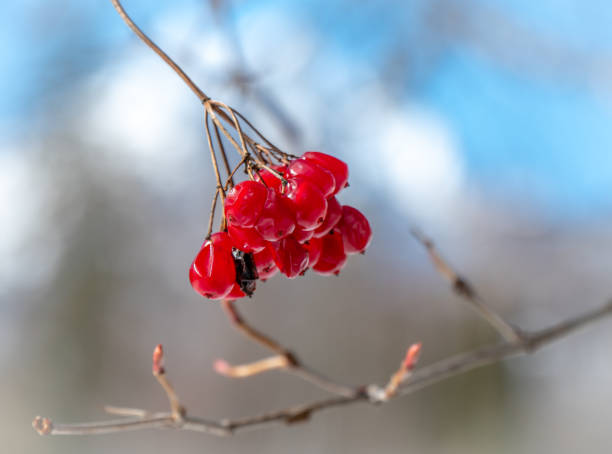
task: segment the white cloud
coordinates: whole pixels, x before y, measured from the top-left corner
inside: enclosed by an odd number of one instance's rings
[[[0,220],[0,288],[7,289],[13,286],[34,286],[50,276],[61,252],[62,245],[55,230],[40,232],[41,226],[48,225],[50,214],[48,208],[50,204],[49,200],[54,194],[52,189],[42,180],[25,147],[12,146],[0,149]],[[33,245],[44,246],[43,253]]]

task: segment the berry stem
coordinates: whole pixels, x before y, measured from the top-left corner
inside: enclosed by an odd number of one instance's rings
[[[206,238],[206,240],[209,240],[211,236],[213,227],[215,211],[216,210],[216,206],[220,190],[217,188],[214,195],[211,207],[208,226]]]
[[[224,164],[228,176],[228,180],[230,184],[230,188],[234,186],[233,173],[232,175],[226,152],[220,136],[219,129],[215,123],[214,127],[216,139],[218,146],[219,147]]]
[[[209,98],[189,77],[176,62],[175,62],[144,33],[133,21],[128,15],[119,0],[111,0],[112,4],[120,16],[133,32],[167,64],[175,71],[194,93],[202,103],[206,102]]]

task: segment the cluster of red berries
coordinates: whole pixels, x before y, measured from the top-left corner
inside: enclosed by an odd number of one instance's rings
[[[368,220],[359,210],[347,205],[342,206],[336,199],[338,192],[348,185],[348,167],[344,162],[332,156],[318,152],[306,152],[303,156],[284,165],[272,166],[282,179],[268,170],[259,171],[255,179],[242,182],[233,187],[226,195],[224,209],[228,231],[214,233],[204,244],[191,265],[189,276],[193,289],[209,299],[234,299],[252,295],[257,279],[265,280],[279,272],[291,279],[303,274],[309,268],[323,275],[338,274],[345,264],[348,254],[362,253],[370,243],[372,234]]]

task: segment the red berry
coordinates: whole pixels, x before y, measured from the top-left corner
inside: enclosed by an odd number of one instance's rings
[[[231,291],[236,281],[236,274],[232,252],[232,245],[228,234],[224,232],[219,232],[212,235],[210,239],[206,241],[194,260],[189,271],[189,276],[192,287],[199,293],[204,296],[211,299],[222,299]]]
[[[230,293],[225,296],[225,299],[232,300],[233,300],[245,297],[246,295],[241,289],[237,282],[235,283],[230,292]]]
[[[313,265],[317,263],[321,256],[323,244],[323,240],[320,238],[313,238],[307,242],[305,246],[309,253],[309,262],[308,267],[312,267]]]
[[[344,244],[344,249],[347,254],[353,254],[363,252],[370,244],[372,237],[372,232],[367,218],[358,210],[350,206],[344,205],[342,208],[342,218],[338,226],[339,229],[342,233]]]
[[[314,162],[330,171],[333,175],[336,183],[336,186],[333,195],[337,194],[341,190],[347,185],[348,179],[348,167],[346,163],[332,156],[320,152],[311,151],[304,153],[303,158]]]
[[[267,197],[267,188],[260,182],[247,180],[240,183],[233,187],[226,195],[224,208],[226,216],[230,224],[240,227],[248,228],[254,226],[260,215]]]
[[[274,260],[280,271],[283,274],[289,278],[292,279],[304,272],[308,266],[308,250],[291,237],[287,237],[273,244],[274,254]]]
[[[304,230],[314,230],[323,223],[327,212],[327,201],[316,185],[308,180],[301,178],[291,178],[288,182],[286,190],[286,197],[292,201],[297,225]]]
[[[311,267],[317,272],[325,275],[338,274],[339,272],[345,264],[347,259],[344,249],[342,235],[338,230],[333,230],[333,231],[321,239],[322,243],[322,249],[320,259]]]
[[[297,226],[292,235],[292,237],[298,241],[298,243],[303,244],[311,239],[315,233],[315,230],[304,230],[298,227]]]
[[[342,216],[342,207],[334,196],[327,199],[328,204],[328,208],[326,216],[324,221],[322,225],[317,228],[314,232],[314,238],[321,238],[327,234],[337,225],[340,220]]]
[[[277,241],[291,234],[295,228],[295,218],[293,213],[292,204],[283,196],[270,188],[268,191],[267,199],[255,228],[260,235],[267,241]]]
[[[315,184],[321,191],[326,198],[333,194],[336,186],[335,180],[333,175],[330,171],[313,161],[302,158],[298,158],[290,163],[285,172],[285,178],[289,179],[296,177],[300,177],[308,180]]]
[[[244,252],[250,252],[257,253],[264,249],[267,245],[266,241],[259,234],[254,228],[242,228],[229,224],[227,227],[228,233],[232,241],[234,247]]]
[[[261,169],[256,177],[256,181],[263,181],[268,188],[272,188],[278,192],[281,192],[282,184],[282,180],[278,177],[266,169]],[[272,165],[271,168],[276,171],[281,175],[285,173],[287,166],[283,165]]]
[[[275,263],[274,258],[274,251],[270,245],[262,251],[254,255],[254,259],[258,274],[260,279],[265,280],[271,277],[276,274],[279,270]]]

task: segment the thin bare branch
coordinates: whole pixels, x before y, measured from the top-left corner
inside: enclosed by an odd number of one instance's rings
[[[437,251],[433,242],[419,231],[413,228],[412,233],[416,240],[420,242],[426,249],[435,268],[450,283],[452,288],[459,296],[463,297],[478,314],[484,319],[505,339],[510,342],[516,342],[521,340],[522,333],[518,329],[507,322],[497,313],[486,304],[467,280],[456,272],[450,266],[440,255]]]
[[[277,354],[286,358],[286,365],[283,369],[314,385],[331,393],[343,396],[353,396],[363,393],[363,387],[353,387],[338,383],[304,365],[298,359],[296,355],[273,339],[257,330],[247,323],[239,313],[232,301],[224,300],[222,304],[233,326],[253,341],[261,345]]]
[[[77,435],[111,433],[129,430],[160,428],[170,428],[203,432],[218,435],[228,435],[241,430],[277,423],[289,424],[307,420],[314,413],[322,410],[362,402],[385,403],[365,391],[351,396],[342,396],[319,400],[311,403],[234,420],[225,420],[214,422],[188,416],[176,422],[171,413],[149,413],[142,410],[142,414],[148,417],[136,419],[132,418],[83,424],[69,424],[55,425],[47,418],[36,417],[32,426],[42,435]],[[403,385],[395,396],[404,396],[443,380],[486,365],[497,362],[507,357],[531,353],[543,346],[569,334],[581,327],[612,314],[612,300],[606,305],[545,329],[525,334],[523,339],[516,342],[507,342],[486,346],[470,352],[459,354],[418,369],[413,372],[409,382]],[[130,408],[131,412],[138,411]]]
[[[119,0],[111,0],[111,2],[123,20],[136,35],[149,47],[162,58],[162,60],[170,66],[189,87],[196,95],[201,102],[204,102],[209,99],[207,95],[191,80],[178,64],[177,64],[160,48],[138,27],[128,15]]]
[[[289,364],[287,357],[283,355],[277,355],[270,357],[250,363],[234,366],[221,359],[216,361],[213,366],[214,370],[218,373],[225,376],[235,378],[241,378],[250,377],[267,371],[288,368]]]

